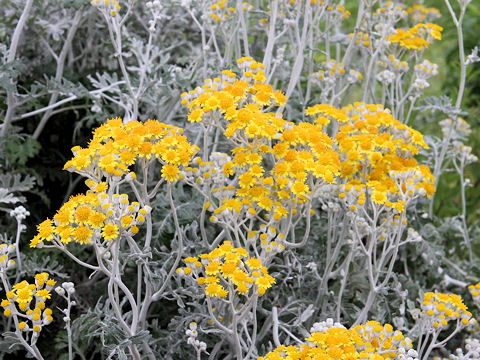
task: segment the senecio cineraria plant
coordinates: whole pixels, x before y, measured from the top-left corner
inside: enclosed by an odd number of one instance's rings
[[[444,98],[431,98],[419,105],[430,80],[440,69],[426,58],[430,46],[441,39],[443,28],[435,23],[441,11],[423,4],[392,1],[248,0],[155,1],[113,0],[72,1],[51,25],[31,0],[10,2],[21,13],[4,55],[1,66],[5,69],[16,61],[21,37],[33,12],[37,15],[35,24],[43,28],[41,43],[56,62],[55,86],[32,96],[47,97],[48,106],[31,110],[32,101],[12,76],[6,94],[1,137],[18,132],[12,124],[42,113],[32,137],[37,139],[52,115],[64,105],[84,98],[89,116],[100,122],[85,146],[72,147],[73,156],[63,168],[84,180],[88,191],[69,197],[57,211],[38,225],[36,234],[30,241],[31,254],[61,258],[77,272],[59,286],[60,271],[31,271],[34,267],[22,267],[21,235],[28,212],[23,206],[7,207],[22,201],[14,187],[0,186],[1,209],[17,222],[16,239],[0,244],[1,305],[4,317],[5,343],[39,360],[57,356],[42,345],[55,323],[63,358],[174,359],[356,359],[480,359],[480,329],[474,314],[480,306],[480,283],[465,274],[478,258],[473,248],[478,241],[467,224],[466,167],[478,159],[466,143],[471,130],[460,109],[466,82],[466,67],[480,60],[476,50],[466,57],[463,41],[463,22],[470,0],[444,1],[458,34],[460,81],[455,105]],[[466,249],[466,263],[445,259],[447,267],[426,260],[433,252],[433,201],[441,174],[451,169],[460,175],[461,214],[452,219]],[[89,48],[79,52],[80,32],[86,30],[88,46],[98,50],[108,72],[87,75],[93,90],[66,85],[65,67],[88,71]],[[414,128],[419,111],[442,111],[443,117],[434,116],[443,136],[426,138]],[[436,272],[437,283],[424,280],[427,272]],[[102,109],[121,117],[103,116]],[[99,25],[83,28],[82,22]]]

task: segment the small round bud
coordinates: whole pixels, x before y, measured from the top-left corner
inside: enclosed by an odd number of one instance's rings
[[[10,260],[8,261],[7,270],[14,269],[16,266],[16,264],[14,260]]]
[[[65,289],[62,289],[64,288],[58,286],[58,287],[55,288],[55,292],[60,295],[64,295],[65,293]]]

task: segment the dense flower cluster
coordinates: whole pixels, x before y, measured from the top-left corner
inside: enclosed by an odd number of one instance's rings
[[[354,83],[360,81],[363,77],[361,73],[353,69],[350,69],[347,74],[344,64],[342,62],[338,62],[334,59],[323,62],[321,65],[321,69],[310,75],[318,82],[324,86],[328,86],[332,87],[337,83],[339,79],[345,77],[349,83]]]
[[[65,169],[76,172],[87,177],[86,185],[91,189],[87,193],[74,196],[59,209],[53,219],[48,219],[37,226],[38,232],[29,245],[35,247],[44,241],[54,240],[66,244],[72,241],[82,244],[88,244],[101,238],[110,241],[119,237],[122,232],[131,236],[139,232],[139,226],[145,221],[145,215],[151,210],[149,206],[141,208],[138,202],[129,202],[127,194],[113,194],[108,188],[119,182],[125,174],[128,181],[136,178],[135,173],[129,173],[129,167],[140,158],[146,165],[155,158],[162,164],[161,177],[168,182],[177,181],[181,176],[181,171],[189,162],[196,151],[195,147],[189,144],[185,136],[181,135],[182,129],[153,120],[149,120],[144,123],[134,121],[123,124],[120,118],[109,120],[94,131],[93,137],[87,148],[73,147],[74,157],[65,164]]]
[[[348,187],[346,191],[353,190],[367,189],[374,203],[384,204],[388,207],[395,207],[399,212],[403,212],[405,204],[414,197],[421,196],[431,196],[435,190],[433,177],[428,167],[423,165],[419,165],[413,157],[422,148],[427,148],[421,133],[401,123],[393,117],[389,111],[380,105],[355,103],[340,110],[346,113],[348,121],[339,130],[336,139],[341,157],[341,168],[340,177],[345,180]]]
[[[20,331],[33,331],[37,336],[44,326],[50,324],[53,320],[51,309],[46,307],[46,301],[51,299],[51,291],[57,282],[51,278],[48,273],[44,272],[35,275],[35,283],[31,284],[24,280],[14,285],[11,291],[6,292],[6,299],[2,300],[0,305],[4,308],[4,315],[8,317],[14,315],[20,317],[24,320],[15,324]]]
[[[468,288],[469,291],[474,301],[477,305],[479,308],[480,306],[480,282],[478,283],[473,285],[469,285]]]
[[[462,117],[457,117],[454,119],[448,118],[440,121],[439,123],[443,136],[447,136],[451,132],[450,136],[454,139],[464,139],[468,137],[471,133],[471,127],[469,123],[465,121]]]
[[[216,1],[210,5],[208,16],[213,19],[217,22],[220,22],[225,19],[228,19],[231,13],[235,12],[235,8],[231,7],[228,6],[228,1],[226,0],[219,0],[221,1]]]
[[[352,33],[348,34],[349,38],[354,39],[356,45],[366,48],[369,48],[371,45],[371,39],[369,34],[364,30],[365,31],[359,31],[355,33]]]
[[[311,336],[305,339],[308,344],[297,346],[281,346],[264,356],[259,358],[259,360],[279,360],[283,359],[296,360],[301,360],[305,359],[313,360],[342,359],[349,360],[372,359],[376,360],[395,359],[417,359],[417,353],[412,347],[412,343],[410,339],[406,337],[398,330],[394,331],[391,325],[387,324],[383,326],[375,321],[369,321],[365,324],[359,325],[348,330],[339,324],[323,327],[322,331],[312,332]]]
[[[112,16],[116,16],[121,8],[120,3],[116,0],[91,0],[91,4],[96,7],[99,8],[100,11],[104,12],[104,13]]]
[[[346,9],[342,4],[335,4],[334,2],[327,0],[290,0],[286,3],[290,5],[295,5],[303,3],[310,2],[310,6],[320,8],[326,11],[326,15],[332,17],[334,21],[337,20],[341,20],[348,19],[352,13]]]
[[[424,60],[423,62],[415,66],[415,74],[416,78],[412,85],[414,89],[423,89],[429,86],[427,79],[434,76],[438,74],[438,65],[430,62],[428,60]]]
[[[335,120],[343,124],[350,120],[347,114],[344,110],[335,108],[334,106],[327,104],[317,104],[313,106],[306,109],[306,115],[314,117],[315,123],[319,125],[326,126],[333,120]]]
[[[406,61],[402,61],[397,58],[392,54],[389,55],[389,56],[385,58],[378,62],[379,66],[380,66],[390,72],[395,76],[405,72],[408,71],[409,67],[407,62]]]
[[[404,10],[404,5],[397,2],[392,1],[388,1],[383,4],[381,4],[373,14],[374,17],[383,20],[387,18],[392,18],[397,20],[407,15],[407,11]]]
[[[395,29],[395,32],[387,39],[392,43],[397,43],[401,47],[408,49],[418,50],[422,50],[428,47],[430,43],[434,40],[441,40],[441,33],[443,28],[435,24],[431,23],[423,24],[425,23],[418,23],[413,27],[406,30],[402,29]]]
[[[260,254],[260,258],[264,259],[272,256],[283,251],[285,248],[284,241],[287,236],[283,233],[277,231],[276,227],[272,226],[268,226],[261,223],[259,231],[253,230],[248,232],[248,243],[257,243],[259,240],[261,250]]]
[[[344,6],[340,4],[336,4],[335,7],[331,2],[323,1],[319,1],[317,2],[321,5],[326,5],[326,7],[327,13],[334,14],[334,16],[341,20],[350,18],[351,12],[347,10]],[[314,0],[310,2],[312,3],[316,3],[316,1]]]
[[[285,106],[286,99],[284,95],[265,83],[264,66],[250,58],[240,58],[238,63],[243,75],[238,79],[232,71],[224,70],[222,79],[207,79],[204,86],[183,94],[183,102],[189,109],[189,121],[194,122],[201,122],[206,126],[217,126],[235,146],[231,151],[232,157],[225,154],[222,158],[230,160],[223,163],[223,169],[216,168],[207,158],[198,160],[200,167],[215,168],[215,174],[223,174],[224,186],[218,188],[226,190],[229,186],[236,185],[233,197],[226,197],[218,204],[210,203],[216,217],[247,211],[253,214],[263,210],[270,213],[276,221],[287,215],[293,204],[305,202],[318,181],[332,182],[338,171],[338,156],[332,148],[333,142],[323,131],[322,124],[301,123],[296,125],[284,120],[276,114],[268,111],[272,106]],[[205,183],[205,171],[190,170],[203,178],[195,182]],[[213,171],[209,170],[207,178],[211,177]]]
[[[414,316],[419,317],[420,325],[423,330],[428,329],[433,329],[437,331],[440,331],[448,327],[450,321],[454,321],[457,326],[465,326],[469,324],[472,315],[468,310],[462,299],[459,295],[453,294],[427,292],[424,296],[420,309],[416,309]]]
[[[197,122],[201,121],[205,115],[213,115],[208,118],[214,117],[215,114],[221,114],[233,124],[227,136],[232,136],[235,129],[234,125],[240,129],[244,129],[250,125],[242,116],[242,110],[250,110],[248,109],[241,109],[245,104],[252,103],[256,106],[258,112],[263,106],[278,105],[282,106],[286,103],[286,98],[280,91],[276,91],[269,85],[265,83],[265,66],[249,57],[237,59],[237,63],[242,72],[241,78],[237,78],[237,74],[230,70],[226,70],[222,71],[222,78],[206,79],[204,85],[182,95],[182,104],[186,105],[190,111],[188,119],[192,122]],[[266,118],[271,116],[269,114],[265,114]],[[212,119],[203,121],[212,122]]]
[[[137,202],[129,202],[127,194],[108,194],[105,183],[96,184],[93,180],[87,180],[87,184],[97,190],[89,191],[85,194],[73,196],[59,209],[52,219],[48,219],[37,226],[38,234],[31,240],[30,247],[36,247],[44,241],[50,241],[54,239],[66,245],[72,241],[84,245],[100,239],[102,236],[104,240],[110,241],[118,238],[122,232],[132,236],[139,232],[139,227],[145,220],[145,215],[152,209],[147,206],[143,207]]]
[[[424,22],[426,20],[433,20],[439,18],[441,15],[440,11],[436,8],[430,7],[426,7],[422,4],[416,4],[411,7],[410,7],[406,10],[408,14],[408,15],[414,23]]]
[[[111,178],[118,178],[128,173],[129,166],[133,165],[138,158],[147,161],[156,158],[162,165],[162,177],[168,181],[178,181],[181,168],[187,165],[196,151],[195,147],[188,143],[187,138],[182,133],[183,129],[170,125],[164,124],[156,120],[149,120],[144,123],[135,121],[128,122],[124,125],[121,119],[116,118],[109,120],[94,131],[93,137],[87,148],[76,147],[72,148],[75,157],[65,164],[64,169],[76,172],[98,182],[104,177]]]
[[[197,257],[189,257],[185,259],[186,267],[177,269],[177,273],[182,273],[188,275],[192,275],[197,282],[204,287],[205,294],[211,297],[226,297],[230,290],[246,296],[251,293],[261,295],[275,283],[275,279],[269,274],[267,269],[257,257],[249,257],[248,251],[243,248],[234,248],[230,241],[226,241],[208,254],[201,254]]]

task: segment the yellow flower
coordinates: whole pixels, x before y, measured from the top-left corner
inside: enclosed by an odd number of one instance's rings
[[[179,178],[180,172],[177,166],[171,164],[167,164],[163,166],[161,171],[162,175],[162,176],[166,181],[171,182],[177,181]]]
[[[33,298],[33,290],[28,287],[24,287],[24,288],[17,290],[16,293],[17,299],[16,297],[16,302],[21,303],[29,303]]]
[[[206,295],[213,297],[217,296],[218,297],[225,297],[227,294],[228,293],[221,285],[213,283],[211,283],[206,286],[205,291]]]
[[[215,275],[219,273],[220,267],[221,265],[219,261],[212,261],[206,266],[205,273],[208,275]]]
[[[39,238],[43,240],[49,240],[53,239],[53,230],[54,232],[53,224],[52,220],[48,219],[43,222],[37,226],[38,234]]]
[[[249,172],[240,175],[239,179],[239,183],[240,187],[245,188],[249,188],[253,186],[256,182],[257,181],[255,177]]]
[[[260,269],[262,265],[261,261],[257,258],[253,257],[249,257],[245,262],[249,267],[251,269]]]
[[[291,192],[297,196],[304,196],[310,193],[308,185],[304,184],[303,182],[297,181],[296,182],[295,181],[291,187]]]
[[[50,299],[51,297],[50,291],[49,291],[45,289],[40,289],[42,290],[38,290],[35,294],[35,296],[40,297],[45,301],[46,299]]]
[[[119,234],[119,229],[117,225],[112,223],[108,223],[103,227],[102,232],[102,236],[107,240],[112,240],[117,238]]]
[[[84,225],[80,225],[73,230],[73,236],[75,241],[81,244],[85,244],[90,243],[93,235],[93,232],[89,227]]]

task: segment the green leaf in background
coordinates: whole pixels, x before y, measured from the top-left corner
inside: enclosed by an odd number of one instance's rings
[[[31,136],[24,136],[19,135],[15,136],[12,136],[7,139],[4,144],[4,152],[6,156],[10,163],[19,165],[24,166],[29,159],[35,156],[39,153],[41,147],[39,142]]]

